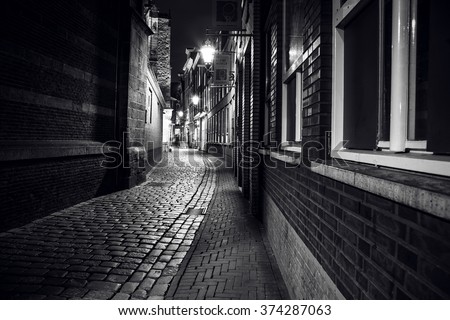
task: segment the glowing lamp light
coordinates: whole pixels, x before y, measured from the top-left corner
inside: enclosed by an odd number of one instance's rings
[[[192,102],[194,105],[198,105],[200,98],[196,95],[195,94],[192,98]]]
[[[216,51],[214,47],[210,41],[208,40],[207,40],[200,50],[201,54],[205,64],[207,65],[212,64],[214,58],[215,52]]]

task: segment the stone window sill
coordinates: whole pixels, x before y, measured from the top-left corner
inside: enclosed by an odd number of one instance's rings
[[[260,149],[258,150],[259,154],[269,156],[274,159],[287,163],[295,165],[299,165],[301,162],[301,147],[293,146],[285,146],[280,148],[280,150]]]
[[[426,175],[418,173],[401,171],[396,169],[384,168],[356,163],[352,163],[347,161],[344,166],[331,165],[312,162],[311,170],[316,173],[391,200],[399,203],[431,214],[450,221],[450,179],[446,177],[438,177]]]

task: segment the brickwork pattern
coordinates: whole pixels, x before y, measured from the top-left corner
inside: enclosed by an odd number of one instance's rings
[[[0,192],[2,196],[0,200],[0,232],[23,225],[48,214],[69,206],[113,191],[115,175],[115,171],[102,168],[101,162],[105,160],[103,156],[93,156],[89,157],[75,157],[55,160],[53,159],[45,160],[22,161],[19,167],[15,162],[3,163],[0,172],[2,179],[0,186]],[[65,176],[64,181],[59,180],[61,176]]]
[[[289,285],[288,290],[291,298],[301,300],[315,300],[342,299],[343,297],[329,276],[317,260],[312,254],[268,194],[264,194],[264,206],[265,210],[264,225],[273,250],[276,254],[278,265],[282,273],[283,278]]]
[[[326,132],[331,130],[331,83],[332,70],[331,66],[332,56],[332,48],[331,44],[332,40],[331,29],[332,1],[328,0],[308,0],[305,5],[304,45],[304,61],[302,66],[303,76],[303,127],[302,136],[304,157],[319,158],[324,159],[326,142],[325,140]]]
[[[242,144],[241,148],[242,156],[240,160],[241,165],[239,167],[241,171],[242,175],[242,191],[245,198],[249,198],[250,194],[250,166],[249,159],[250,161],[249,145],[251,141],[250,132],[250,104],[251,90],[250,86],[251,72],[251,52],[248,47],[243,62],[243,78],[242,101],[241,99],[242,107],[242,119],[241,117],[242,125],[241,123]]]
[[[265,191],[273,200],[286,219],[315,258],[322,266],[344,297],[348,299],[448,299],[450,295],[450,240],[450,222],[333,180],[313,173],[305,167],[285,168],[285,163],[277,161],[277,168],[266,168],[263,185]]]
[[[164,98],[167,103],[170,103],[171,76],[170,58],[171,40],[171,30],[170,19],[162,17],[158,17],[158,29],[156,37],[157,37],[157,78],[161,88]]]
[[[188,250],[205,215],[191,215],[187,208],[203,208],[207,209],[216,185],[214,172],[206,168],[200,155],[188,150],[171,153],[166,153],[167,158],[149,174],[147,182],[141,186],[90,200],[58,212],[20,228],[10,230],[0,234],[0,298],[5,299],[162,299]]]
[[[30,146],[35,139],[43,143],[48,140],[71,140],[103,142],[114,139],[115,84],[117,52],[117,1],[70,1],[66,0],[40,3],[26,0],[4,3],[0,22],[0,136],[1,142],[6,141],[6,147],[26,140]],[[107,172],[100,164],[105,158],[102,154],[80,157],[54,158],[42,160],[1,161],[0,204],[0,230],[16,227],[81,201],[113,191],[115,187],[114,171]]]
[[[167,298],[180,299],[279,299],[287,298],[287,292],[279,275],[278,269],[270,257],[272,253],[262,237],[261,225],[251,213],[247,204],[235,183],[232,170],[219,167],[217,171],[218,178],[217,189],[201,231],[196,238],[196,243],[192,249],[190,258],[186,262],[177,282],[177,286],[172,286]]]
[[[261,57],[263,45],[261,43],[261,38],[262,22],[261,20],[262,10],[260,1],[253,1],[253,19],[254,35],[251,41],[251,65],[252,71],[250,79],[250,91],[250,140],[255,143],[250,144],[252,156],[258,153],[259,143],[262,139],[260,127],[262,123],[261,118],[261,105],[261,101],[263,101],[263,90],[260,89],[264,87],[264,73],[261,71],[264,70],[264,61]],[[253,215],[261,215],[260,182],[261,167],[257,166],[252,166],[250,170],[250,175],[249,179],[250,185],[250,209]]]
[[[91,114],[81,109],[92,104],[113,111],[115,97],[114,88],[116,52],[117,47],[116,12],[113,5],[102,11],[88,9],[79,1],[60,1],[57,6],[51,3],[38,4],[33,1],[10,2],[3,8],[9,17],[15,17],[19,12],[22,18],[2,19],[0,31],[0,58],[2,62],[0,69],[0,85],[15,89],[18,95],[30,93],[43,95],[58,101],[61,105],[69,103],[73,104],[72,111],[49,108],[38,101],[31,101],[27,104],[19,103],[4,97],[1,101],[0,115],[1,123],[0,138],[9,140],[22,139],[72,139],[104,141],[113,136],[113,120],[111,116]]]

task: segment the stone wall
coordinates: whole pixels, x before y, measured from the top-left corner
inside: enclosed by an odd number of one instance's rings
[[[156,75],[163,94],[165,100],[168,105],[170,105],[171,85],[171,69],[170,64],[171,40],[171,34],[170,17],[166,17],[160,15],[158,19],[157,45],[157,70]]]

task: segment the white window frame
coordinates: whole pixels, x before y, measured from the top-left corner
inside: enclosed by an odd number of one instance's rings
[[[341,7],[341,0],[333,0],[333,62],[332,73],[333,85],[332,100],[333,104],[332,113],[332,124],[331,155],[335,158],[352,161],[365,163],[377,166],[383,166],[419,172],[446,176],[450,176],[450,156],[435,155],[429,152],[419,151],[411,151],[408,153],[398,153],[408,148],[421,149],[426,146],[426,142],[422,141],[409,141],[404,137],[404,144],[399,151],[396,147],[392,147],[392,141],[382,141],[379,145],[380,148],[390,148],[389,151],[374,151],[347,149],[345,148],[343,124],[344,114],[344,30],[340,27],[350,18],[356,14],[363,7],[371,1],[369,0],[349,0]],[[408,121],[407,116],[405,121]]]
[[[302,74],[299,70],[295,72],[296,90],[296,96],[295,125],[295,142],[301,141],[302,121],[302,103],[303,93]],[[287,81],[283,83],[282,94],[282,143],[287,143],[287,116],[288,112],[287,99],[287,89],[288,85],[287,83],[294,80],[293,77]]]
[[[282,42],[283,58],[282,63],[283,76],[282,96],[281,129],[281,142],[284,150],[301,152],[301,148],[298,146],[290,146],[289,143],[293,141],[287,141],[287,89],[287,83],[293,80],[292,74],[295,73],[296,89],[295,132],[295,142],[300,142],[302,139],[302,118],[303,96],[303,81],[302,77],[301,66],[303,59],[303,55],[300,51],[298,59],[293,64],[290,69],[286,72],[286,39],[285,35],[287,26],[286,25],[286,0],[283,0],[283,37]]]

